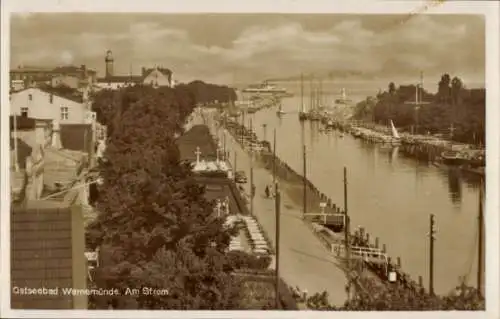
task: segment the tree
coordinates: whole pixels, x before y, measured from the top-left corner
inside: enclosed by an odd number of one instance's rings
[[[393,95],[396,91],[396,87],[394,83],[395,82],[390,82],[390,83],[388,87],[388,91],[390,95]]]
[[[438,92],[434,95],[422,90],[422,97],[428,102],[420,107],[418,113],[419,128],[426,132],[445,134],[449,132],[450,123],[454,123],[455,130],[453,140],[467,143],[484,144],[485,136],[485,89],[467,89],[460,79],[456,76],[451,79],[449,74],[444,74],[441,78]],[[367,101],[362,101],[356,106],[354,118],[367,120],[371,119],[377,123],[386,124],[389,120],[393,120],[400,130],[409,130],[411,126],[416,124],[417,117],[413,105],[407,102],[414,102],[415,90],[415,85],[401,86],[397,89],[390,84],[387,91],[377,93],[377,100],[373,108],[368,107]],[[393,94],[389,93],[394,89]],[[450,108],[450,103],[454,106]]]
[[[450,310],[485,310],[485,299],[481,297],[476,289],[462,285],[458,287],[453,293],[443,296],[430,295],[424,291],[414,291],[398,284],[392,284],[385,289],[381,289],[380,286],[374,284],[372,279],[362,277],[352,278],[355,284],[354,296],[341,307],[336,307],[329,304],[327,292],[317,293],[308,298],[307,304],[310,309],[317,310],[363,311],[420,311],[439,310],[443,311]]]
[[[450,84],[451,78],[450,80],[450,75],[446,73],[442,75],[441,79],[438,85],[438,95],[439,101],[443,102],[443,103],[447,104],[449,103],[450,95]]]
[[[179,164],[179,154],[175,141],[176,135],[182,133],[182,124],[193,110],[196,102],[195,93],[191,85],[181,85],[173,89],[138,86],[123,88],[119,90],[103,90],[94,95],[93,109],[98,113],[98,120],[108,125],[108,140],[103,162],[99,169],[104,182],[99,191],[99,198],[97,203],[98,217],[87,229],[87,241],[90,249],[100,247],[103,260],[97,272],[96,286],[103,288],[117,288],[123,291],[130,287],[143,288],[168,289],[168,295],[140,295],[123,298],[106,298],[92,301],[99,307],[106,307],[110,301],[116,308],[165,309],[231,309],[240,293],[241,283],[232,276],[231,272],[240,267],[258,268],[267,267],[266,260],[258,260],[245,254],[235,255],[226,253],[230,237],[236,231],[223,226],[223,220],[214,214],[213,202],[205,199],[204,188],[195,183],[189,167]],[[204,84],[197,83],[199,91]]]

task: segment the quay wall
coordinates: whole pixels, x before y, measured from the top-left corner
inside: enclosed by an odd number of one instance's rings
[[[420,293],[424,291],[423,281],[420,275],[418,279],[418,283],[409,276],[402,268],[402,261],[400,257],[394,258],[388,257],[387,264],[381,266],[365,261],[366,266],[376,274],[382,281],[387,281],[386,274],[387,269],[396,272],[397,276],[397,281],[401,286],[411,290],[416,293]],[[257,155],[258,161],[267,169],[271,171],[275,170],[277,181],[281,181],[285,184],[289,184],[303,187],[304,180],[303,176],[294,170],[284,161],[270,152],[263,151]],[[323,193],[306,177],[305,181],[307,192],[307,206],[308,212],[317,212],[320,210],[319,205],[322,202],[327,204],[325,210],[328,213],[337,213],[344,214],[345,212],[341,206],[335,203],[327,196]],[[350,233],[351,239],[356,246],[376,248],[381,248],[382,252],[387,252],[386,245],[380,243],[379,238],[373,237],[362,228]],[[313,231],[322,243],[331,248],[330,243],[326,243],[324,239],[320,235]],[[241,138],[235,134],[231,128],[227,129],[234,136],[235,140],[241,143]],[[305,220],[306,223],[312,226],[310,221]]]

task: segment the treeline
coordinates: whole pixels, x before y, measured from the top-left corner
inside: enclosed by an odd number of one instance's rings
[[[376,98],[369,98],[357,104],[354,119],[370,121],[386,126],[391,119],[398,128],[420,134],[440,134],[455,141],[473,144],[485,144],[485,124],[486,94],[485,89],[467,89],[459,77],[451,78],[449,74],[443,74],[437,85],[437,94],[432,94],[415,85],[400,86],[396,88],[396,84],[392,82],[388,85],[388,89],[378,94]],[[419,108],[415,108],[416,92],[418,92],[420,104]]]
[[[242,298],[242,282],[231,276],[236,268],[266,268],[270,261],[265,264],[246,254],[226,253],[233,230],[223,225],[224,220],[216,215],[213,208],[214,202],[205,200],[204,189],[195,182],[188,167],[180,164],[178,148],[175,143],[175,136],[182,133],[182,125],[195,107],[196,96],[187,84],[172,88],[155,89],[145,86],[128,87],[117,90],[103,90],[94,95],[93,109],[97,112],[99,122],[108,126],[108,139],[104,158],[99,167],[103,183],[99,185],[96,209],[99,213],[95,221],[88,226],[86,236],[88,249],[99,248],[100,264],[96,271],[92,285],[98,288],[117,288],[124,294],[127,288],[147,288],[168,290],[168,295],[150,294],[92,297],[90,308],[107,309],[110,305],[116,309],[171,309],[184,310],[239,309]]]
[[[234,89],[226,86],[217,85],[213,84],[208,84],[198,80],[197,80],[185,85],[193,92],[196,102],[200,104],[217,103],[224,103],[233,102],[237,100],[237,96]]]

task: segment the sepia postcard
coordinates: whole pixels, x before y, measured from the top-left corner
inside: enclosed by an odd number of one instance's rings
[[[108,318],[274,317],[332,317],[338,311],[360,316],[417,316],[499,318],[499,242],[498,159],[499,3],[494,1],[225,1],[127,1],[23,1],[2,3],[2,246],[1,317],[17,318]]]

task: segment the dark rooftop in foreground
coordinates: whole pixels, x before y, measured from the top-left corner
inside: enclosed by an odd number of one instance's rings
[[[84,256],[83,223],[82,214],[70,207],[67,203],[47,200],[29,201],[26,205],[14,204],[11,209],[11,309],[85,309],[87,305],[86,297],[63,296],[61,289],[66,288],[86,288],[86,261]],[[59,287],[59,294],[44,293],[33,295],[25,295],[13,293],[15,288],[46,288],[51,289]]]
[[[227,197],[229,200],[229,207],[232,212],[243,214],[249,214],[248,208],[234,181],[228,178],[221,172],[216,173],[213,172],[209,173],[197,173],[194,178],[198,183],[205,186],[205,197],[210,200],[220,199],[223,200]],[[178,138],[176,142],[180,152],[180,158],[181,162],[196,162],[196,147],[199,146],[201,154],[199,158],[207,160],[216,160],[216,145],[206,125],[195,125]]]
[[[217,156],[216,153],[217,147],[213,139],[210,134],[208,127],[205,125],[196,125],[182,135],[177,139],[176,143],[179,149],[181,162],[186,161],[196,161],[196,154],[194,154],[199,146],[200,155],[200,159],[211,160],[215,160]]]

